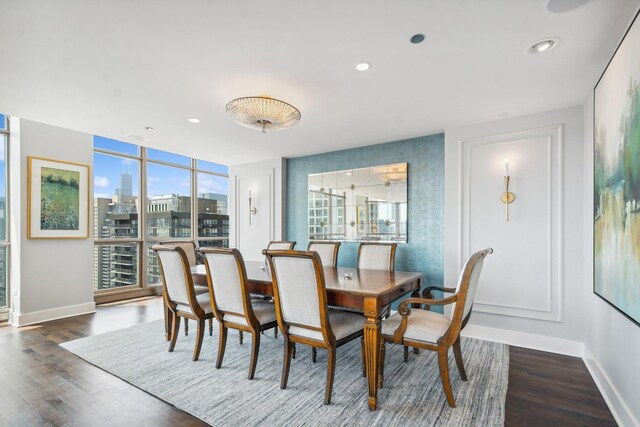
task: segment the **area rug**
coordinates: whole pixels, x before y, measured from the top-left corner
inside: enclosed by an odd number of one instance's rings
[[[424,351],[417,355],[410,353],[408,363],[403,363],[403,346],[387,345],[384,388],[379,390],[379,410],[368,410],[366,380],[362,376],[360,344],[357,340],[338,348],[334,386],[331,405],[323,405],[326,373],[326,352],[319,349],[317,363],[312,363],[310,347],[298,345],[297,357],[293,360],[287,390],[279,389],[283,352],[283,342],[280,336],[276,339],[271,330],[262,335],[258,365],[254,380],[247,380],[250,355],[250,335],[245,334],[245,344],[239,345],[237,332],[230,330],[222,369],[215,369],[218,336],[217,327],[212,338],[206,334],[199,361],[191,362],[194,343],[193,332],[188,336],[180,335],[174,353],[167,352],[163,321],[156,321],[68,342],[60,345],[89,362],[176,407],[214,426],[237,426],[254,425],[277,426],[338,426],[342,425],[355,426],[503,426],[508,375],[509,353],[506,345],[462,337],[462,348],[468,379],[465,383],[460,379],[451,351],[449,360],[452,386],[457,407],[451,409],[446,401],[439,375],[436,353]]]

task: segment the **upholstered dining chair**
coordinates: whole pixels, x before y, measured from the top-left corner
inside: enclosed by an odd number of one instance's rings
[[[152,248],[158,259],[162,277],[164,302],[172,317],[172,331],[169,352],[174,351],[178,335],[181,318],[197,320],[197,331],[195,347],[193,355],[194,362],[198,359],[202,345],[205,323],[206,319],[212,319],[214,315],[211,306],[208,293],[196,295],[188,258],[185,252],[180,246],[156,245]]]
[[[475,252],[467,261],[459,276],[456,288],[430,287],[425,289],[423,298],[410,297],[402,301],[398,308],[398,312],[382,322],[382,339],[380,351],[380,361],[379,386],[383,387],[384,375],[385,343],[389,342],[437,352],[441,379],[448,404],[452,407],[456,407],[449,379],[448,358],[448,350],[452,346],[457,367],[463,382],[467,379],[462,357],[460,342],[460,333],[469,320],[472,310],[474,298],[485,257],[494,251],[490,248]],[[452,317],[430,311],[430,306],[453,304]],[[443,299],[432,299],[431,290],[437,290],[453,294]]]
[[[267,250],[293,250],[297,242],[293,241],[272,241],[267,245]]]
[[[321,259],[323,267],[336,267],[339,249],[341,243],[339,242],[311,241],[308,245],[307,251],[314,251],[318,253]]]
[[[190,267],[195,266],[198,262],[198,257],[197,255],[198,251],[195,242],[190,240],[171,240],[167,241],[161,241],[157,244],[166,245],[182,248],[186,255]],[[208,290],[206,286],[201,286],[195,283],[194,288],[197,295],[208,293]],[[184,331],[185,335],[188,335],[188,319],[185,317],[184,324]],[[209,334],[211,337],[213,330],[212,319],[210,319],[209,326]]]
[[[255,373],[260,344],[260,333],[265,330],[277,327],[274,303],[257,299],[252,300],[246,286],[247,277],[244,263],[241,253],[236,249],[207,248],[202,250],[206,269],[209,293],[213,312],[220,325],[220,330],[218,352],[216,368],[221,368],[226,346],[227,332],[228,328],[251,333],[252,335],[252,351],[248,379],[253,379]]]
[[[357,269],[367,269],[389,271],[394,271],[395,257],[397,247],[397,243],[362,242],[359,246],[358,250],[357,265]]]
[[[364,317],[358,314],[329,308],[327,304],[327,295],[323,269],[318,252],[294,251],[270,251],[266,253],[271,272],[278,325],[284,337],[285,345],[281,384],[282,389],[286,389],[294,344],[298,343],[328,350],[328,364],[324,403],[329,404],[331,399],[335,370],[336,348],[363,335]],[[364,364],[364,351],[361,352]]]

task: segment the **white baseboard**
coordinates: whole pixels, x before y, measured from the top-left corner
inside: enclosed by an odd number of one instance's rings
[[[640,426],[640,422],[635,418],[628,406],[608,377],[591,351],[585,345],[583,358],[584,362],[614,418],[618,425],[625,427]]]
[[[475,325],[467,325],[461,333],[462,336],[497,342],[520,347],[579,357],[583,357],[583,350],[584,346],[582,342],[575,341],[552,337],[533,334],[522,332]]]
[[[85,314],[94,313],[96,312],[95,303],[91,301],[90,303],[86,303],[74,305],[39,311],[28,313],[20,313],[10,312],[10,323],[15,326],[24,326],[64,318]]]

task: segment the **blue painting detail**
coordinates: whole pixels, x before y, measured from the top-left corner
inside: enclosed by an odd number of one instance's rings
[[[408,164],[408,243],[398,245],[395,267],[397,271],[411,271],[424,273],[422,286],[443,286],[444,195],[444,134],[427,136],[363,147],[288,159],[287,164],[287,213],[286,238],[297,242],[296,249],[306,249],[308,242],[308,197],[307,190],[309,174],[405,162]],[[340,246],[338,266],[356,267],[358,242],[345,242]]]

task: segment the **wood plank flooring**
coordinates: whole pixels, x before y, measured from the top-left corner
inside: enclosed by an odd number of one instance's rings
[[[0,426],[131,426],[199,426],[205,424],[193,417],[82,360],[58,346],[59,343],[162,318],[161,302],[158,297],[138,301],[99,307],[97,313],[19,329],[9,326],[0,327]],[[577,426],[591,425],[616,426],[613,419],[581,359],[519,348],[510,347],[510,367],[505,426]]]

